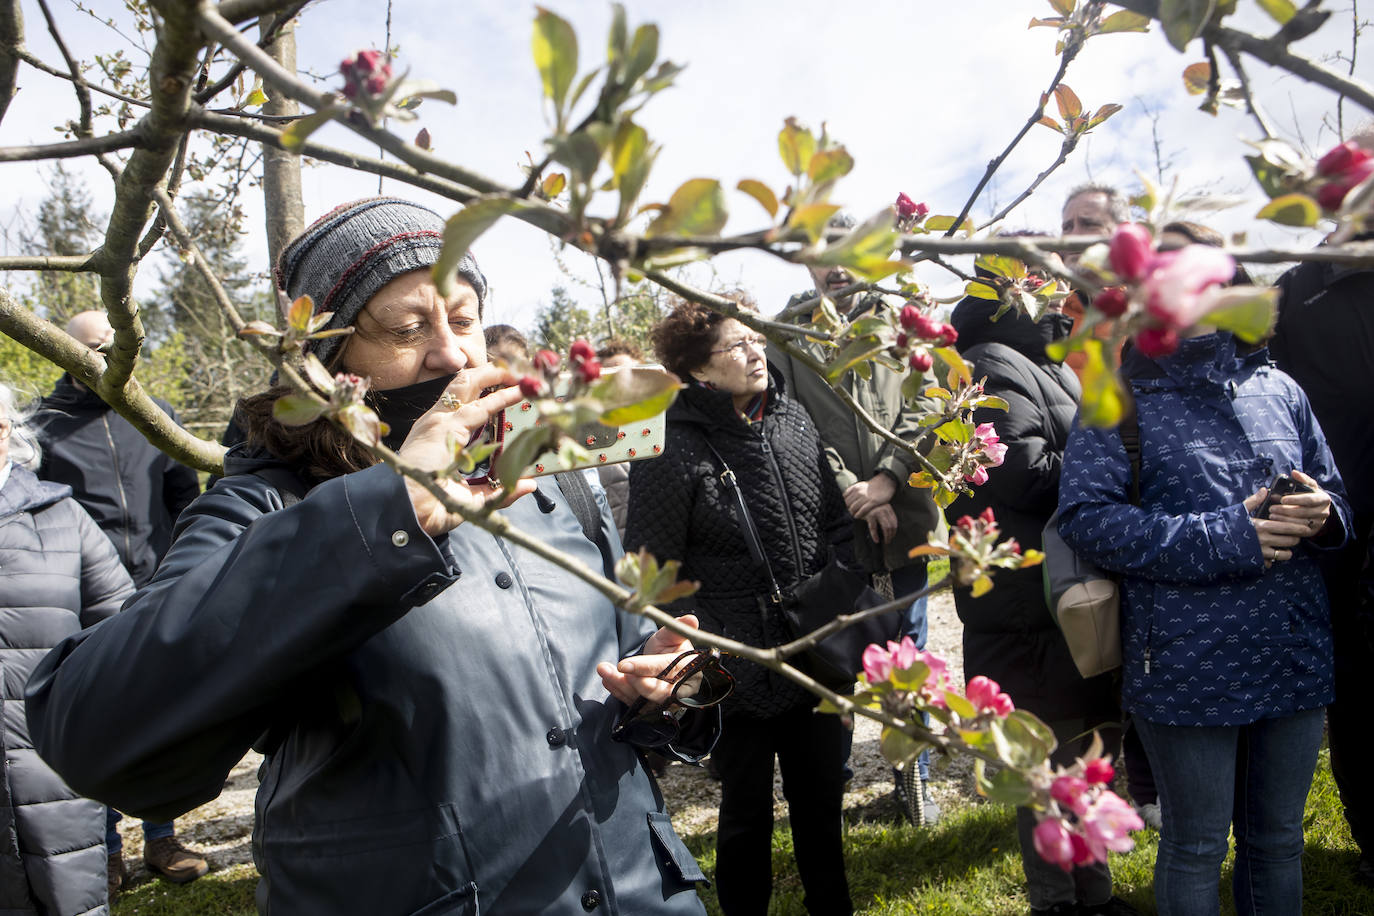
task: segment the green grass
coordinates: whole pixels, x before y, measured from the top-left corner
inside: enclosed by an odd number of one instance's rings
[[[989,804],[972,803],[950,812],[938,827],[919,831],[899,821],[895,805],[882,799],[865,808],[846,812],[846,861],[856,912],[865,916],[901,916],[905,914],[962,914],[988,916],[1027,913],[1012,810]],[[1327,752],[1323,750],[1305,814],[1304,916],[1374,913],[1374,892],[1354,883],[1351,877],[1357,857],[1331,777]],[[250,865],[215,873],[180,888],[156,880],[127,892],[113,910],[119,916],[252,916],[256,911],[252,897],[257,876]],[[1145,913],[1153,912],[1152,874],[1157,838],[1152,832],[1141,831],[1134,851],[1111,858],[1117,893]],[[774,898],[770,913],[780,916],[805,916],[788,832],[784,823],[773,835]],[[683,837],[709,875],[715,869],[714,831]],[[1231,859],[1223,867],[1223,914],[1235,914],[1229,899]],[[702,892],[709,914],[720,914],[713,890]]]

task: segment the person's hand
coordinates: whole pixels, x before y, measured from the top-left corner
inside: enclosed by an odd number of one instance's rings
[[[1330,517],[1331,498],[1317,483],[1313,478],[1303,472],[1294,470],[1290,474],[1295,480],[1312,488],[1312,492],[1286,494],[1279,502],[1271,507],[1269,514],[1271,519],[1300,527],[1299,537],[1313,537],[1322,531]]]
[[[897,530],[897,518],[894,511],[890,505],[881,505],[870,512],[865,520],[868,526],[869,534],[875,543],[885,543],[892,539]]]
[[[864,520],[878,507],[888,505],[896,492],[896,482],[887,473],[879,472],[867,481],[856,482],[844,491],[844,499],[847,509],[855,519]]]
[[[418,419],[397,453],[404,463],[429,472],[447,468],[453,459],[452,442],[467,443],[473,432],[480,429],[495,415],[523,400],[515,377],[506,369],[491,365],[484,365],[459,372],[433,407]],[[526,479],[518,481],[510,493],[492,483],[470,483],[460,480],[445,479],[439,483],[445,493],[466,509],[478,510],[493,502],[506,505],[536,489],[534,482]],[[417,520],[424,531],[431,536],[452,530],[462,522],[462,515],[448,511],[438,497],[414,480],[406,478],[405,483]],[[483,397],[482,392],[493,387],[498,389]]]
[[[652,704],[664,704],[673,693],[674,681],[658,679],[657,675],[680,655],[694,648],[689,638],[665,628],[658,629],[647,641],[641,654],[622,659],[616,664],[600,662],[596,670],[607,690],[628,706],[641,696]],[[692,629],[699,629],[699,621],[693,614],[676,617],[679,622]],[[684,688],[683,694],[690,695],[691,689]]]
[[[1262,487],[1242,502],[1258,537],[1266,570],[1274,563],[1291,559],[1293,549],[1308,530],[1306,526],[1275,518],[1261,519],[1253,516],[1268,494],[1268,487]]]

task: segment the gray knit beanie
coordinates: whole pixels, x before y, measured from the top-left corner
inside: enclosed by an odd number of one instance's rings
[[[281,253],[276,272],[277,285],[293,300],[307,294],[313,298],[315,312],[334,312],[327,329],[350,327],[370,299],[387,283],[406,272],[432,267],[442,248],[444,220],[430,209],[408,201],[387,197],[375,197],[343,204],[316,220]],[[469,251],[458,264],[457,274],[472,285],[478,296],[480,316],[487,292],[487,282]],[[339,349],[343,336],[310,341],[306,348],[327,365]]]

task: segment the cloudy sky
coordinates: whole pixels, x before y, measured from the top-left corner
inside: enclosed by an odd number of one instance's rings
[[[1024,122],[1058,65],[1051,28],[1026,29],[1030,17],[1053,15],[1047,0],[882,0],[765,2],[750,0],[700,0],[691,4],[626,0],[631,26],[648,21],[661,27],[660,57],[687,64],[675,87],[657,96],[638,118],[663,149],[642,200],[663,201],[685,179],[715,176],[731,189],[742,178],[759,178],[780,191],[787,177],[777,154],[776,134],[788,115],[829,131],[849,148],[857,166],[832,197],[861,218],[889,203],[900,190],[940,213],[956,213],[986,166]],[[1007,220],[1010,227],[1055,229],[1065,190],[1088,180],[1135,187],[1135,169],[1153,176],[1159,165],[1185,189],[1250,196],[1249,202],[1207,220],[1228,231],[1250,228],[1250,243],[1290,244],[1315,238],[1250,223],[1259,201],[1241,157],[1257,130],[1242,112],[1226,109],[1215,119],[1197,111],[1179,76],[1184,66],[1202,58],[1199,42],[1181,56],[1158,33],[1099,36],[1089,41],[1065,79],[1091,110],[1112,101],[1125,108],[1082,143],[1069,162]],[[527,152],[539,159],[548,130],[529,48],[534,6],[497,0],[394,0],[391,36],[412,76],[434,79],[460,95],[456,108],[426,102],[420,123],[399,128],[409,137],[421,124],[430,130],[435,150],[502,182],[518,184]],[[588,305],[600,301],[589,257],[569,250],[560,265],[544,235],[511,220],[492,229],[474,248],[494,287],[490,319],[528,326],[554,285],[563,285]],[[299,34],[301,66],[325,77],[352,51],[385,43],[386,5],[376,0],[318,0],[303,13]],[[1251,63],[1251,79],[1280,133],[1319,152],[1332,145],[1333,96]],[[74,117],[73,94],[64,84],[26,68],[21,71],[21,92],[0,126],[0,145],[53,142],[56,118]],[[808,282],[800,270],[756,253],[741,253],[694,272],[696,282],[747,286],[770,312]],[[974,212],[984,217],[1019,193],[1057,154],[1059,135],[1037,125],[1014,153]],[[306,218],[310,219],[342,201],[377,192],[377,180],[321,165],[305,172]],[[550,0],[549,6],[573,23],[581,39],[583,72],[603,59],[610,7],[599,0]],[[120,35],[77,11],[70,0],[52,0],[74,54],[86,60],[123,42]],[[32,165],[5,164],[0,189],[9,226],[42,198],[42,178]],[[1349,8],[1297,49],[1311,56],[1334,54],[1350,41]],[[760,228],[767,217],[752,199],[731,191],[729,233]],[[46,61],[60,63],[35,4],[25,3],[29,47]],[[368,150],[346,131],[333,125],[315,136],[325,143]],[[244,245],[256,264],[266,260],[256,215]],[[455,206],[389,181],[385,191],[432,202],[445,215]],[[108,178],[97,169],[88,173],[97,200],[108,206]],[[1273,25],[1253,10],[1243,20],[1266,32]],[[947,278],[930,276],[940,292],[950,292]]]

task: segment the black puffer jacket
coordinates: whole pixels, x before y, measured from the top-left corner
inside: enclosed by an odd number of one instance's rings
[[[65,373],[32,421],[44,450],[39,477],[71,486],[75,497],[111,540],[137,587],[147,583],[171,543],[173,526],[179,514],[200,494],[196,472],[166,456],[95,394],[79,386]],[[169,405],[155,398],[162,409],[176,419]]]
[[[0,727],[6,764],[0,786],[0,912],[9,916],[43,913],[52,916],[106,913],[105,806],[77,795],[41,759],[31,743],[23,699],[24,682],[46,652],[64,638],[115,613],[134,588],[112,547],[84,510],[70,498],[70,488],[38,480],[32,473],[15,465],[0,492]]]
[[[774,378],[759,422],[748,424],[734,411],[730,395],[694,384],[683,390],[668,413],[665,453],[657,459],[634,463],[630,471],[630,496],[625,544],[630,552],[644,546],[660,560],[681,560],[680,578],[701,582],[700,591],[676,604],[674,611],[697,613],[704,628],[755,646],[773,646],[788,639],[774,612],[765,613],[759,600],[768,594],[767,575],[751,558],[733,495],[720,479],[722,468],[706,444],[708,439],[736,475],[778,585],[785,588],[823,568],[833,547],[842,559],[852,561],[852,523],[825,458],[815,425],[800,405],[784,395]],[[736,689],[725,705],[725,715],[771,716],[815,703],[803,689],[764,668],[733,659],[727,665],[736,678]]]
[[[1009,313],[992,323],[996,302],[969,297],[960,302],[951,316],[962,355],[974,364],[973,379],[987,378],[985,390],[1008,401],[1008,410],[982,409],[974,413],[976,423],[992,422],[1007,450],[1003,465],[989,470],[989,481],[948,507],[950,520],[991,507],[1005,536],[1015,538],[1024,549],[1040,549],[1043,527],[1056,508],[1063,453],[1074,420],[1081,388],[1072,370],[1047,358],[1044,344],[1067,333],[1071,318],[1046,315],[1038,323],[1019,313]],[[1066,644],[1047,608],[1040,568],[996,572],[993,591],[975,599],[967,588],[955,590],[956,609],[964,626],[964,660],[967,677],[983,674],[999,682],[1018,705],[1049,721],[1112,714],[1110,674],[1084,681],[1076,670]]]

